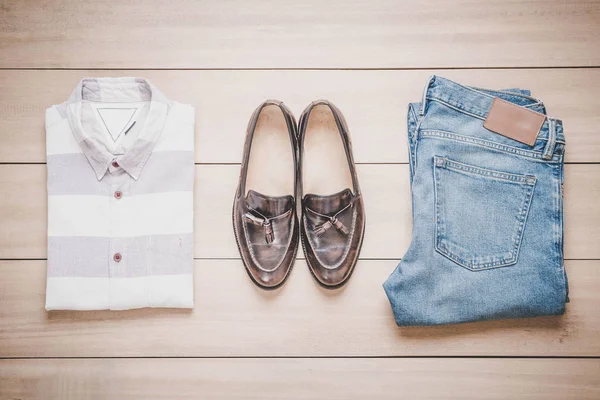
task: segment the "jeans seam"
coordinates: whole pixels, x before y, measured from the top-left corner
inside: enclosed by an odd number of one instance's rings
[[[557,188],[559,193],[558,198],[557,217],[559,226],[558,229],[558,240],[557,244],[558,248],[558,255],[560,267],[560,272],[562,276],[565,302],[569,302],[569,291],[568,280],[564,263],[564,164],[558,170]]]
[[[482,115],[476,114],[472,114],[471,115],[472,111],[468,111],[462,106],[455,102],[451,101],[447,99],[441,99],[437,97],[428,97],[425,99],[430,100],[437,101],[455,109],[458,111],[462,111],[477,118],[486,120]],[[524,108],[529,109],[528,107],[540,106],[544,107],[544,103],[540,100],[530,96],[526,96],[520,95],[516,93],[511,93],[499,91],[495,92],[509,94],[513,96],[517,96],[530,99],[531,100],[535,100],[535,103],[524,106],[518,104],[514,104]],[[470,87],[461,85],[458,85],[475,93],[494,99],[496,97]]]
[[[494,98],[498,96],[493,96],[485,92],[490,92],[499,93],[522,98],[535,101],[535,103],[521,107],[530,107],[538,105],[544,105],[542,100],[529,95],[526,95],[521,93],[511,92],[504,90],[497,90],[489,89],[473,86],[468,86],[460,85],[477,92]]]
[[[517,263],[524,234],[525,225],[528,218],[532,200],[537,180],[534,180],[534,184],[527,187],[521,210],[521,219],[519,223],[519,228],[517,234],[517,238],[515,242],[515,264]]]
[[[503,93],[521,97],[536,101],[538,105],[539,104],[543,104],[541,100],[529,95],[526,95],[518,93],[508,92],[501,90],[495,90],[489,89],[473,86],[467,86],[456,82],[452,82],[452,84],[456,85],[478,94],[482,94],[491,98],[495,98],[491,94],[485,93],[486,91],[493,92]]]
[[[432,137],[458,141],[496,150],[496,151],[513,156],[518,156],[545,163],[559,163],[561,156],[555,154],[551,160],[543,160],[541,153],[528,150],[519,149],[514,147],[482,139],[460,135],[455,133],[438,130],[426,129],[420,131],[420,138],[425,137]]]
[[[445,105],[457,111],[468,115],[478,119],[486,121],[484,120],[487,119],[480,115],[472,113],[472,112],[458,106],[459,105],[448,101],[433,97],[427,97],[427,100],[435,101]]]
[[[411,186],[413,181],[416,165],[416,152],[417,138],[418,136],[417,131],[418,117],[413,105],[409,103],[407,121],[408,145],[410,172],[410,176]],[[415,128],[411,134],[411,122],[410,124],[411,113],[413,119]]]
[[[441,99],[433,97],[427,97],[427,100],[435,101],[463,114],[468,115],[481,120],[485,121],[487,117],[480,115],[461,107],[456,103]],[[552,118],[545,116],[549,124],[551,119],[555,120],[554,121],[562,123],[562,120],[556,118]],[[557,140],[555,135],[555,144],[562,143],[560,144],[565,144],[565,140]],[[537,112],[535,111],[531,110],[525,106],[518,106],[522,107],[528,111],[533,112]],[[535,140],[541,140],[548,141],[550,138],[538,138]]]
[[[440,166],[448,169],[467,173],[492,179],[497,179],[513,183],[518,183],[531,185],[535,185],[536,178],[532,175],[521,175],[487,169],[468,165],[445,158],[444,165]]]

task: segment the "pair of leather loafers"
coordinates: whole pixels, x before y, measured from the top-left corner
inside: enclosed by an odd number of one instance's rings
[[[328,101],[314,101],[303,111],[298,124],[289,109],[281,101],[267,100],[254,111],[248,125],[239,181],[233,208],[233,220],[234,232],[243,263],[249,275],[259,287],[273,289],[283,285],[291,270],[301,240],[309,269],[318,282],[326,288],[340,287],[349,279],[357,262],[364,235],[365,219],[363,200],[354,163],[347,125],[340,110]],[[296,203],[301,198],[301,217]]]

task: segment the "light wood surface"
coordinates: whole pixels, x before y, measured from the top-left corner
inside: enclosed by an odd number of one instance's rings
[[[411,219],[409,178],[408,166],[397,164],[365,164],[356,166],[365,200],[367,223],[361,258],[376,259],[401,258],[410,243],[411,233]],[[18,259],[27,258],[46,258],[47,222],[46,165],[0,165],[0,230],[0,258]],[[196,170],[195,195],[195,258],[239,258],[231,225],[231,206],[239,174],[239,165],[197,165]],[[600,247],[595,245],[600,241],[600,189],[600,164],[572,164],[565,167],[565,258],[570,259],[600,259]],[[304,257],[301,250],[298,257]]]
[[[275,2],[263,0],[229,1],[0,0],[0,399],[118,399],[125,398],[280,399],[600,399],[600,45],[600,1],[378,0]],[[409,102],[419,102],[426,79],[433,74],[478,87],[529,89],[544,102],[551,116],[563,119],[567,143],[565,175],[565,253],[571,300],[564,316],[431,327],[397,328],[381,284],[393,271],[411,241],[411,211],[406,142],[406,110]],[[170,98],[196,108],[195,263],[195,308],[191,310],[146,309],[116,312],[45,312],[44,307],[46,276],[46,184],[44,110],[67,99],[79,80],[87,76],[144,76]],[[297,118],[312,100],[329,99],[341,109],[348,121],[368,218],[364,246],[354,275],[345,287],[332,291],[321,288],[310,275],[301,250],[288,282],[275,292],[258,289],[244,272],[231,229],[231,210],[248,117],[265,98],[283,100]]]
[[[275,400],[334,399],[356,400],[373,399],[465,399],[469,400],[542,398],[559,400],[582,399],[596,400],[600,395],[596,379],[600,372],[600,360],[520,359],[409,359],[178,359],[8,360],[0,361],[0,386],[6,387],[5,398],[36,400],[55,398],[85,400],[105,397],[114,399],[151,398],[177,399],[271,399]]]
[[[45,162],[44,111],[48,106],[66,101],[81,78],[88,76],[145,76],[170,98],[196,107],[196,163],[240,163],[246,127],[251,114],[262,101],[269,98],[281,100],[289,106],[297,118],[310,102],[321,98],[330,100],[340,108],[348,123],[352,138],[356,163],[391,163],[408,161],[406,141],[406,112],[409,102],[420,102],[423,88],[429,76],[436,74],[466,84],[480,87],[503,88],[518,87],[531,90],[533,95],[543,100],[547,107],[549,114],[563,120],[567,143],[566,162],[600,162],[600,111],[600,69],[510,69],[442,70],[312,71],[299,70],[251,71],[154,71],[147,70],[119,71],[110,70],[44,71],[34,70],[0,71],[0,162]]]
[[[389,303],[381,286],[400,260],[362,260],[357,264],[355,274],[344,288],[332,291],[321,288],[313,279],[304,260],[297,260],[288,282],[277,291],[265,291],[256,287],[247,276],[239,260],[197,260],[195,271],[195,308],[191,310],[146,309],[117,312],[111,311],[89,312],[67,311],[45,312],[44,307],[46,262],[42,261],[0,261],[2,276],[0,283],[0,356],[7,357],[237,357],[243,356],[336,357],[365,356],[600,356],[600,291],[600,261],[567,261],[571,301],[564,316],[484,322],[433,327],[396,328]]]
[[[3,27],[0,31],[0,45],[5,54],[0,59],[1,67],[54,68],[254,68],[379,68],[558,66],[600,65],[597,39],[600,35],[600,7],[597,2],[544,0],[522,1],[469,0],[460,2],[442,0],[412,1],[327,1],[309,0],[293,3],[261,0],[245,1],[193,1],[185,0],[140,2],[129,0],[102,3],[76,0],[48,0],[43,2],[3,0],[1,14]]]

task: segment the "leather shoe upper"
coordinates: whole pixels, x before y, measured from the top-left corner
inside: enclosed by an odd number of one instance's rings
[[[295,198],[297,189],[296,178],[296,172],[294,172],[294,195],[280,196],[268,196],[251,189],[246,192],[246,180],[248,169],[249,155],[255,127],[261,110],[268,105],[276,105],[281,108],[287,123],[295,165],[297,165],[296,150],[297,146],[296,135],[296,123],[291,113],[281,102],[270,100],[260,105],[251,118],[248,128],[241,169],[240,179],[233,206],[233,217],[234,231],[242,260],[247,271],[254,282],[263,288],[270,289],[280,286],[286,279],[293,265],[299,241],[299,237]]]
[[[343,285],[349,278],[358,259],[364,235],[365,217],[363,200],[354,163],[349,135],[346,123],[340,111],[332,103],[322,100],[310,104],[300,118],[298,131],[299,151],[299,195],[303,196],[302,201],[301,237],[305,254],[309,268],[319,283],[327,288],[333,288]],[[304,140],[309,117],[312,110],[317,105],[327,105],[331,110],[341,136],[352,179],[353,187],[329,195],[303,194],[302,173],[304,146]]]

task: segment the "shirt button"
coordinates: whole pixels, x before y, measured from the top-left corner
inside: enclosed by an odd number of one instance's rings
[[[114,193],[114,197],[117,199],[121,199],[123,194],[122,193],[121,191],[115,191]]]
[[[118,168],[119,166],[118,162],[116,161],[112,161],[111,165],[115,168]]]
[[[118,263],[119,262],[121,261],[122,257],[120,253],[115,253],[113,257],[113,260]]]

